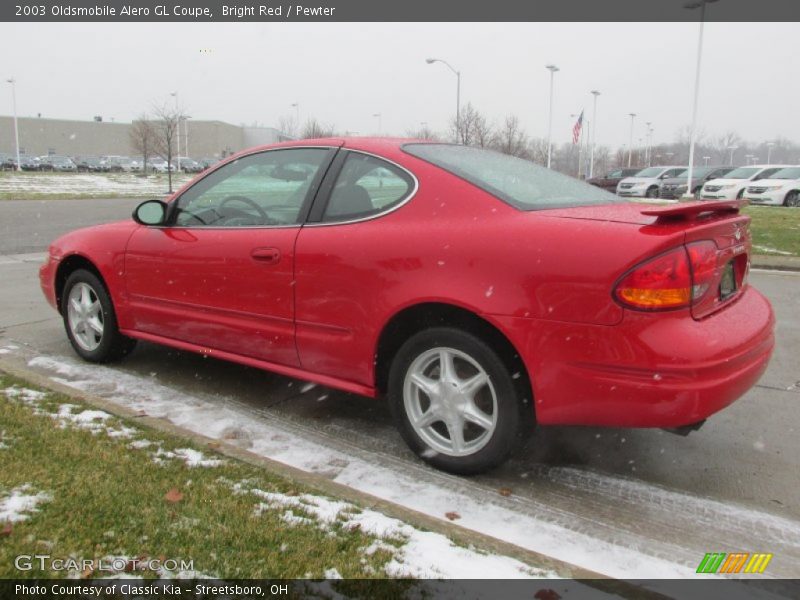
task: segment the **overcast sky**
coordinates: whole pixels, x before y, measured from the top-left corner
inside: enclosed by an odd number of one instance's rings
[[[574,114],[585,108],[591,119],[591,89],[599,89],[597,143],[617,146],[627,143],[631,112],[637,113],[634,141],[644,136],[646,120],[653,123],[655,143],[672,141],[680,128],[690,123],[698,25],[677,23],[347,24],[246,23],[22,24],[1,23],[0,28],[0,76],[16,78],[19,115],[85,119],[98,115],[127,122],[176,90],[189,115],[197,119],[217,119],[233,123],[276,125],[280,117],[293,114],[292,102],[300,102],[301,121],[313,116],[342,130],[374,134],[379,124],[373,113],[382,113],[382,132],[400,135],[424,122],[441,131],[455,112],[455,76],[441,64],[426,65],[428,55],[445,59],[462,71],[462,104],[470,102],[497,122],[507,114],[517,114],[530,135],[547,136],[549,75],[544,65],[553,62],[562,69],[556,76],[553,128],[554,142],[570,140]],[[706,23],[698,125],[712,136],[732,130],[755,142],[781,136],[800,142],[798,103],[800,58],[796,23]],[[11,91],[6,83],[0,96],[0,114],[11,114]]]

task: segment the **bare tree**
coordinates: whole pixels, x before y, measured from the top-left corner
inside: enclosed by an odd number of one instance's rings
[[[477,111],[471,103],[466,103],[468,104],[461,109],[458,121],[454,117],[451,122],[450,127],[452,137],[459,143],[467,146],[474,145],[476,141],[476,122],[480,122],[483,119],[485,126],[485,120],[481,114]]]
[[[474,141],[472,145],[483,148],[493,146],[495,133],[494,128],[491,123],[489,123],[484,115],[477,111],[476,111],[473,123]]]
[[[518,117],[514,115],[510,115],[506,117],[503,125],[496,133],[494,141],[494,147],[499,151],[514,156],[522,158],[530,158],[530,153],[528,145],[528,137],[524,130],[521,128]]]
[[[149,121],[146,114],[142,114],[139,118],[132,123],[129,133],[131,146],[135,152],[143,158],[142,172],[146,174],[147,172],[148,161],[153,154],[155,150],[157,134],[156,128],[153,122]]]
[[[300,126],[295,115],[285,115],[278,119],[278,130],[287,137],[294,138],[298,138]]]
[[[334,126],[330,124],[323,125],[315,118],[310,118],[306,123],[300,136],[302,139],[332,137],[336,135]]]
[[[153,110],[156,119],[153,123],[155,132],[155,151],[157,155],[167,161],[168,178],[169,186],[169,193],[173,193],[172,182],[172,169],[173,143],[176,139],[180,118],[182,114],[182,110],[178,107],[165,103],[158,105],[154,105]]]
[[[547,139],[541,138],[532,138],[528,140],[527,146],[528,158],[534,162],[541,165],[545,165],[547,161],[548,145]]]
[[[422,124],[419,129],[413,130],[406,130],[406,136],[410,138],[426,140],[437,141],[441,139],[438,133],[432,130],[427,124]]]

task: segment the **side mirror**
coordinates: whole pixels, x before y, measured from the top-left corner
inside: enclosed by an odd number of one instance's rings
[[[166,217],[167,211],[167,204],[160,200],[148,200],[137,206],[132,215],[134,221],[142,225],[153,226],[162,225]]]

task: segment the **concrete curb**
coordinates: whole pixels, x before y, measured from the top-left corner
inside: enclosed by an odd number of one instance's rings
[[[757,255],[751,255],[750,261],[751,263],[751,268],[756,268],[772,270],[800,272],[800,257],[788,256],[764,255]]]
[[[532,566],[556,572],[561,578],[607,580],[608,586],[598,581],[598,587],[618,590],[620,583],[610,579],[606,576],[465,528],[455,523],[449,523],[337,483],[321,475],[304,471],[248,451],[220,440],[214,439],[178,426],[162,418],[146,416],[102,398],[53,381],[47,377],[7,357],[1,357],[0,362],[0,372],[25,380],[38,387],[59,393],[120,417],[130,419],[155,430],[184,437],[219,454],[263,468],[316,490],[323,494],[351,502],[365,508],[373,509],[422,529],[442,534],[459,544],[478,548],[514,558]],[[640,588],[624,584],[637,594],[648,593]]]

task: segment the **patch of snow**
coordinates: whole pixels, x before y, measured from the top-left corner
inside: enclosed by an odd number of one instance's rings
[[[15,488],[7,495],[0,499],[0,523],[11,522],[17,522],[26,520],[30,517],[30,513],[37,512],[39,504],[52,500],[51,495],[44,492],[39,492],[35,494],[29,493],[31,488],[30,484],[25,484]]]
[[[342,579],[342,576],[336,568],[325,569],[324,575],[326,579]]]
[[[206,458],[202,452],[188,448],[180,448],[173,451],[165,451],[160,446],[154,454],[154,458],[155,462],[163,462],[163,458],[170,459],[181,459],[189,468],[200,467],[204,467],[208,468],[215,467],[225,464],[223,460]]]

